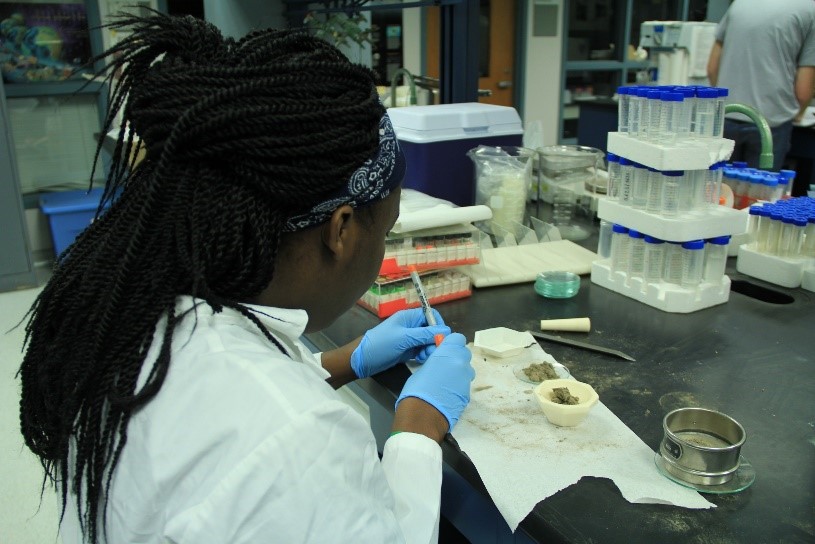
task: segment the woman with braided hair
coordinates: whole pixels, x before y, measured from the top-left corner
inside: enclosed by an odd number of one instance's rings
[[[404,161],[368,69],[349,63],[333,46],[298,31],[255,31],[239,41],[223,38],[215,27],[198,19],[156,15],[145,18],[122,18],[112,25],[133,33],[105,54],[113,59],[106,69],[111,86],[107,131],[120,109],[129,131],[121,130],[102,199],[112,205],[58,259],[53,275],[31,309],[22,367],[21,429],[26,442],[60,492],[63,508],[60,530],[64,543],[432,542],[437,539],[441,480],[440,442],[467,405],[473,372],[464,338],[442,324],[428,327],[420,311],[399,312],[347,346],[315,356],[298,340],[303,333],[324,328],[352,305],[374,279],[383,258],[385,236],[396,220]],[[368,422],[340,400],[334,389],[354,379],[369,376],[412,358],[423,363],[406,383],[396,403],[393,431],[380,458]],[[144,145],[145,158],[136,165],[133,150]],[[432,341],[436,334],[447,335],[437,348]]]

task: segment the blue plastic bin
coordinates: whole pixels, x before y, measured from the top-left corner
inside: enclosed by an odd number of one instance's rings
[[[84,190],[59,192],[43,194],[39,201],[40,208],[48,218],[56,254],[60,255],[76,238],[79,234],[93,222],[104,188],[96,188],[89,192]]]

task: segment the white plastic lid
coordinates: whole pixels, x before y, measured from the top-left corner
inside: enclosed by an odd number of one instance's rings
[[[398,140],[418,143],[459,139],[480,138],[487,136],[514,135],[524,134],[520,117],[515,109],[511,107],[477,103],[457,103],[433,105],[390,108],[388,113]]]

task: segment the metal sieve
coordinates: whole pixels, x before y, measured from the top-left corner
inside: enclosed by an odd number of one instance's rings
[[[660,447],[660,454],[665,461],[665,469],[676,478],[693,484],[710,485],[718,485],[729,481],[739,467],[740,450],[746,438],[744,428],[734,419],[720,412],[702,408],[680,408],[667,414],[663,420],[664,435]]]

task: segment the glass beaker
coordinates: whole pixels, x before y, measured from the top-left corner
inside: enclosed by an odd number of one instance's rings
[[[578,205],[588,210],[592,209],[592,194],[605,192],[607,185],[601,185],[601,180],[607,183],[607,178],[598,175],[598,170],[603,166],[604,152],[593,147],[570,145],[556,145],[539,148],[541,177],[539,184],[542,199],[553,204],[555,216],[553,222],[560,229],[563,239],[580,240],[588,237],[588,231],[572,224],[573,215]]]

